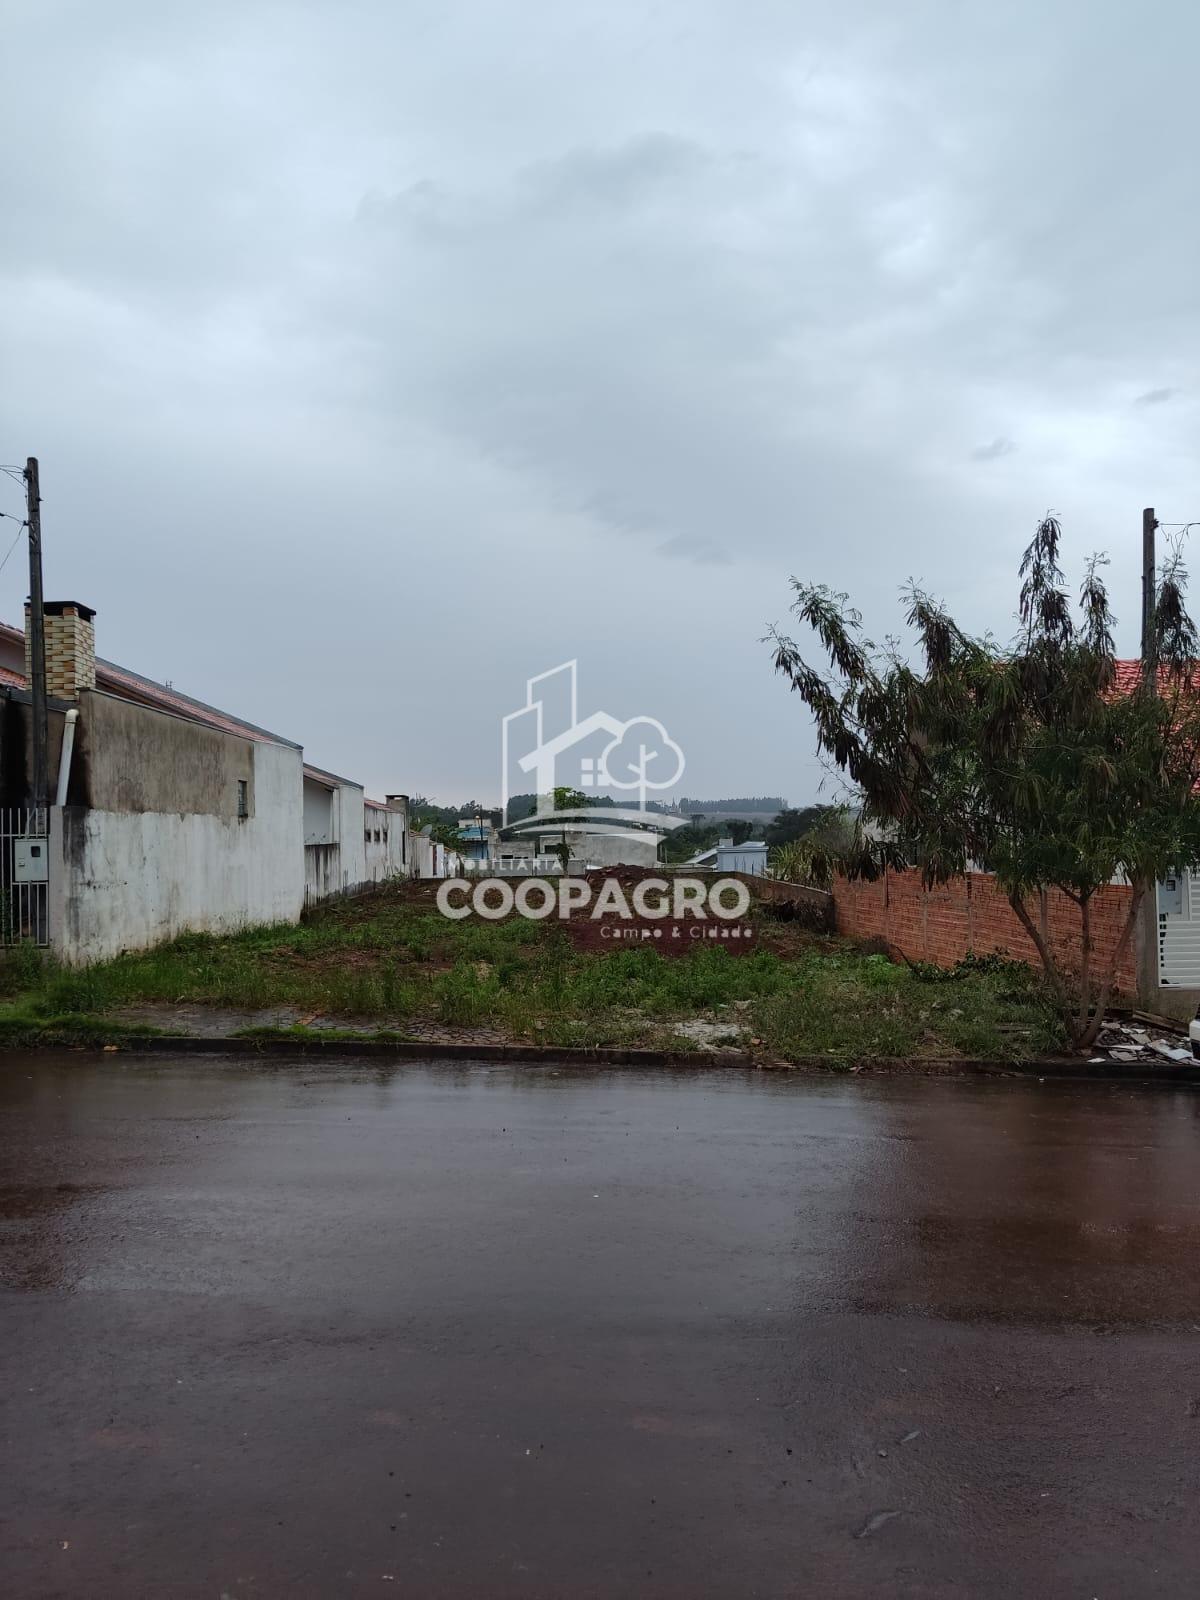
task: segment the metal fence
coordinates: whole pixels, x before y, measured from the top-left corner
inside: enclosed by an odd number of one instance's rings
[[[8,946],[28,941],[45,948],[49,943],[48,910],[48,863],[47,811],[21,807],[0,807],[0,944]]]
[[[1158,959],[1159,983],[1162,988],[1200,988],[1200,876],[1181,869],[1158,887]]]

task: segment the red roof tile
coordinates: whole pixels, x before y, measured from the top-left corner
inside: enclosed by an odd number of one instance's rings
[[[329,787],[336,787],[346,785],[360,788],[363,786],[354,780],[347,779],[326,770],[318,768],[306,762],[303,768],[304,776]]]
[[[199,701],[176,690],[98,657],[96,661],[97,688],[101,691],[223,731],[258,742],[278,744],[300,749],[299,744]],[[317,781],[334,785],[349,784],[358,788],[362,785],[306,763],[303,770],[305,775]],[[26,674],[0,664],[0,686],[27,688]],[[24,632],[0,621],[0,639],[24,648]],[[384,810],[388,809],[383,802],[366,800],[365,804]]]
[[[101,658],[96,659],[97,689],[257,742],[266,742],[301,748],[296,742],[275,734]],[[0,682],[15,687],[27,687],[26,675],[0,665]],[[24,631],[0,622],[0,639],[24,647]]]
[[[1134,692],[1140,684],[1142,675],[1142,664],[1140,660],[1116,660],[1114,687],[1120,694],[1128,694]],[[1164,687],[1169,686],[1169,678],[1165,669],[1159,668],[1159,686]],[[1200,670],[1195,677],[1194,687],[1200,688]]]

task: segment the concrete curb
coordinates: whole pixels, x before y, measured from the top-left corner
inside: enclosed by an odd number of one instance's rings
[[[437,1041],[325,1038],[316,1033],[310,1037],[264,1036],[131,1035],[105,1045],[68,1046],[64,1048],[142,1054],[234,1055],[276,1058],[366,1056],[399,1060],[434,1060],[511,1063],[657,1067],[688,1069],[721,1067],[743,1070],[803,1071],[850,1076],[894,1075],[1014,1077],[1128,1084],[1200,1084],[1200,1062],[1131,1065],[1108,1061],[1095,1063],[1075,1058],[1052,1058],[1021,1064],[980,1059],[913,1058],[875,1058],[836,1060],[826,1057],[803,1057],[788,1061],[737,1051],[674,1051],[617,1047],[563,1048],[526,1044],[474,1044]],[[0,1055],[28,1047],[0,1047]]]
[[[565,1060],[580,1064],[663,1066],[688,1067],[706,1065],[752,1067],[761,1064],[743,1051],[686,1052],[614,1047],[568,1048],[514,1044],[461,1043],[442,1041],[325,1038],[316,1033],[312,1037],[254,1036],[137,1035],[116,1043],[117,1050],[142,1054],[160,1051],[171,1053],[260,1055],[277,1056],[316,1055],[332,1056],[363,1055],[400,1059],[430,1059],[532,1063]]]

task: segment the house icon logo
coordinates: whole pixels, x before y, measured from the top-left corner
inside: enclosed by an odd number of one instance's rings
[[[526,704],[502,719],[502,803],[507,823],[510,797],[533,790],[537,797],[537,816],[554,813],[554,789],[564,787],[585,791],[616,790],[627,796],[626,807],[645,812],[648,793],[669,789],[678,783],[686,766],[683,752],[657,719],[639,715],[624,721],[600,710],[579,719],[576,660],[571,660],[526,681]],[[600,819],[613,816],[608,808],[584,808]],[[573,808],[573,816],[581,816],[580,808]]]

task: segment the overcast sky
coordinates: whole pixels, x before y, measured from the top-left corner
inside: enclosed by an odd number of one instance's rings
[[[1046,507],[1062,514],[1072,558],[1105,548],[1125,652],[1136,650],[1141,506],[1173,521],[1199,517],[1196,88],[1200,11],[1178,4],[805,3],[801,0],[322,0],[318,3],[7,0],[0,80],[0,462],[41,458],[47,595],[95,605],[100,653],[302,741],[311,759],[368,784],[456,800],[499,794],[499,718],[524,702],[524,679],[577,656],[582,710],[659,717],[687,754],[686,793],[777,792],[806,803],[820,780],[804,710],[773,676],[762,633],[787,614],[789,574],[851,590],[877,637],[898,626],[897,589],[912,575],[942,592],[969,626],[1009,632],[1017,555]],[[0,615],[18,621],[26,589],[23,546],[0,575]],[[19,487],[0,477],[0,510],[21,511]]]

